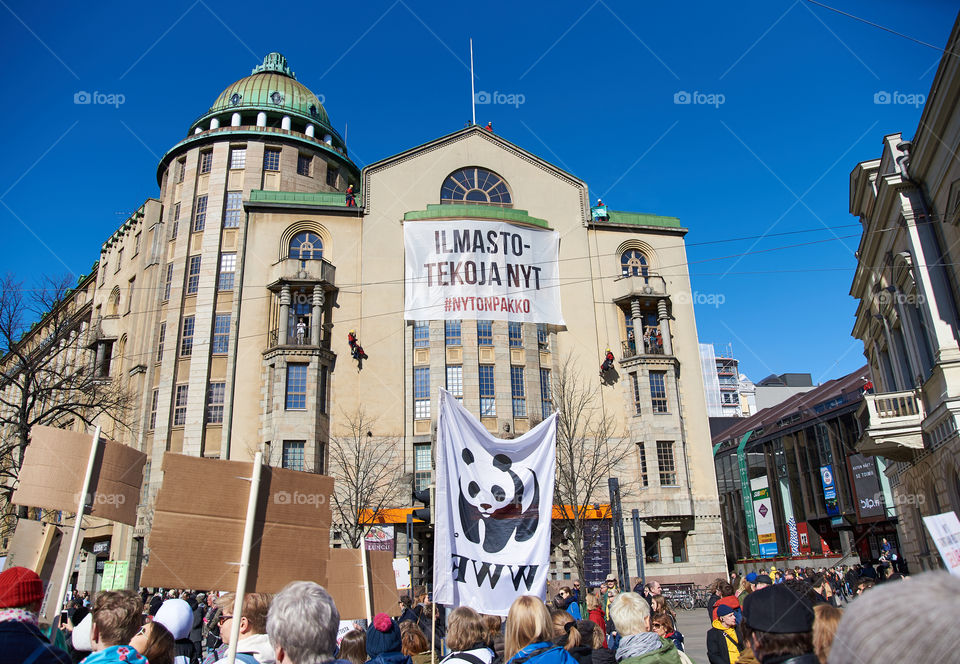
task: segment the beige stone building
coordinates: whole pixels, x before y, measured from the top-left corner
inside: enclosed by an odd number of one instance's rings
[[[948,54],[960,47],[960,19],[954,27],[912,141],[905,141],[900,133],[884,136],[881,158],[859,163],[850,175],[850,212],[859,217],[864,227],[851,295],[859,300],[853,336],[863,341],[876,393],[867,394],[859,414],[861,426],[860,452],[884,457],[898,515],[898,548],[914,572],[939,567],[943,564],[921,517],[952,511],[960,513],[960,444],[957,433],[960,416],[960,297],[960,164],[956,152],[960,130],[960,61]]]
[[[586,183],[492,132],[474,125],[358,170],[316,96],[296,80],[282,56],[271,53],[253,73],[228,87],[158,164],[159,193],[104,244],[92,296],[91,333],[100,361],[137,393],[139,406],[133,432],[107,432],[150,455],[141,524],[135,529],[116,526],[110,540],[112,556],[139,566],[164,452],[247,460],[260,449],[271,464],[325,473],[330,438],[343,434],[349,417],[363,409],[377,418],[371,438],[396,442],[396,460],[422,486],[430,484],[438,386],[450,390],[494,432],[522,432],[551,411],[551,382],[567,357],[615,421],[619,445],[630,446],[629,462],[617,469],[621,482],[637,484],[624,503],[624,514],[640,509],[648,576],[666,583],[710,580],[724,569],[720,516],[682,226],[676,218],[591,207]],[[405,321],[403,226],[425,220],[491,220],[558,231],[560,235],[561,300],[566,327],[489,321]],[[575,574],[558,540],[551,578],[561,580]],[[596,372],[608,346],[616,356],[615,371],[602,383]],[[369,356],[359,367],[347,344],[353,330]],[[426,573],[420,544],[429,541],[422,525],[417,530],[416,576]],[[626,522],[630,576],[636,575],[630,518]],[[81,574],[81,587],[95,585],[93,574]],[[396,505],[400,522],[411,502]]]

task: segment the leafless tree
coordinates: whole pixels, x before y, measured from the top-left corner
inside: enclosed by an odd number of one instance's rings
[[[328,474],[334,478],[334,492],[332,497],[333,519],[340,528],[343,542],[351,548],[360,548],[366,530],[387,508],[396,505],[406,497],[404,492],[410,490],[409,482],[403,482],[402,446],[400,438],[393,436],[379,436],[375,434],[377,418],[367,415],[362,408],[351,414],[342,414],[345,420],[341,435],[331,437],[328,454]]]
[[[615,421],[604,409],[597,389],[583,380],[569,355],[562,362],[559,370],[554,372],[551,388],[553,407],[559,414],[557,422],[555,504],[566,507],[569,519],[553,521],[558,533],[568,544],[571,558],[581,580],[585,578],[584,569],[584,526],[590,511],[595,504],[609,502],[608,489],[608,478],[616,476],[620,479],[621,495],[627,494],[635,483],[635,450],[628,437],[617,435]]]
[[[65,427],[78,420],[90,426],[104,414],[125,427],[132,408],[132,399],[120,380],[98,374],[93,364],[93,355],[81,330],[82,322],[90,320],[90,302],[78,304],[71,287],[73,280],[69,277],[56,278],[44,277],[35,288],[28,288],[9,273],[0,282],[0,537],[12,533],[18,516],[25,516],[25,508],[15,511],[10,501],[30,438],[31,427],[40,424]]]

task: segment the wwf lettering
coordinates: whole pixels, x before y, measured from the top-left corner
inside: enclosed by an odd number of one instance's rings
[[[459,554],[452,554],[452,568],[453,578],[456,583],[475,583],[478,588],[486,586],[494,590],[501,579],[504,568],[508,570],[509,576],[515,590],[520,592],[522,584],[525,591],[529,591],[533,584],[539,565],[505,565],[473,560]]]

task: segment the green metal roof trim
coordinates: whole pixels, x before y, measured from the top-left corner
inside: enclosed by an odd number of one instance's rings
[[[409,211],[404,214],[404,221],[412,221],[429,219],[463,217],[468,218],[494,219],[498,220],[522,223],[538,226],[546,229],[550,228],[546,220],[532,217],[524,210],[495,206],[460,204],[428,204],[426,210],[420,211]]]
[[[615,223],[642,226],[656,226],[674,228],[682,228],[681,222],[678,218],[642,213],[628,212],[624,211],[608,210],[609,218],[609,223]]]
[[[281,191],[251,190],[248,202],[262,204],[274,204],[314,206],[333,206],[346,207],[346,194],[339,192],[318,192],[314,193]]]

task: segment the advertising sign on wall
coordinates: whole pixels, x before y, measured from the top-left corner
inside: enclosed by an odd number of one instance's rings
[[[409,320],[486,319],[564,325],[560,304],[558,259],[559,255],[559,232],[499,222],[468,220],[448,221],[412,221],[404,223],[405,265],[405,318]]]
[[[603,585],[607,575],[611,573],[611,543],[610,530],[611,522],[608,518],[601,520],[586,520],[583,525],[584,553],[584,584],[588,587]]]
[[[855,454],[848,457],[849,464],[856,496],[858,517],[862,520],[880,518],[885,517],[885,506],[876,464],[874,457],[869,457],[859,454]]]
[[[375,525],[370,527],[364,538],[364,542],[366,550],[377,550],[394,552],[395,537],[394,536],[394,527],[391,525]]]
[[[825,465],[820,468],[826,511],[829,516],[835,516],[840,514],[839,510],[835,483],[833,474],[832,465]]]
[[[751,492],[755,517],[760,557],[775,557],[778,551],[776,539],[774,518],[767,477],[750,479]]]

